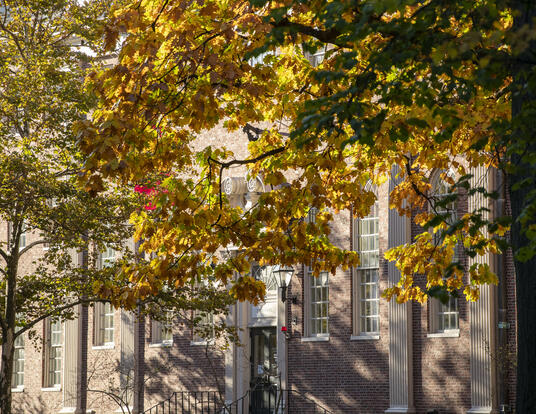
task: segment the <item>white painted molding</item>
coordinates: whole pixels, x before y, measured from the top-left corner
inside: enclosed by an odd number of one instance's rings
[[[450,330],[448,331],[436,333],[431,333],[427,334],[427,338],[459,338],[460,336],[460,331],[458,330]]]
[[[380,339],[380,335],[366,335],[362,334],[360,335],[352,335],[350,338],[351,341],[375,340],[379,340]]]
[[[331,339],[330,338],[329,336],[318,336],[314,337],[303,337],[301,338],[301,342],[327,342]]]

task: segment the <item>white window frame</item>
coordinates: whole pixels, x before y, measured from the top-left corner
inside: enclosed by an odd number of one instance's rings
[[[151,320],[151,346],[172,346],[173,342],[173,316],[174,316],[172,311],[166,311],[166,317],[165,321]]]
[[[354,219],[353,224],[353,242],[354,250],[359,253],[361,264],[353,270],[353,337],[365,337],[373,339],[378,339],[380,332],[380,283],[379,260],[379,208],[377,200],[372,207],[369,215],[363,218]],[[361,229],[365,223],[367,228],[373,227],[372,232],[368,231],[365,234]],[[364,237],[367,237],[367,247],[363,246]],[[375,280],[365,279],[368,276],[375,277]],[[377,198],[377,192],[375,187],[373,190]],[[372,239],[372,246],[369,244]]]
[[[324,271],[315,278],[311,264],[304,266],[304,338],[301,340],[329,340],[329,273]],[[306,221],[309,223],[315,223],[318,212],[317,208],[311,207],[307,214]]]
[[[101,268],[106,267],[112,267],[115,262],[117,258],[116,255],[117,251],[109,246],[104,249],[105,250],[100,253],[100,264]]]
[[[13,362],[12,385],[12,389],[20,389],[24,388],[25,348],[24,334],[18,336],[15,340],[14,346],[15,348]]]
[[[205,345],[213,343],[215,337],[214,326],[214,312],[205,312],[197,310],[192,312],[192,320],[197,317],[201,317],[201,320],[198,324],[199,327],[204,327],[209,326],[211,329],[211,333],[210,337],[206,338],[199,335],[196,331],[196,327],[192,325],[192,336],[191,345]]]
[[[115,343],[114,339],[115,335],[115,308],[108,302],[96,302],[94,306],[93,320],[94,326],[94,343],[93,348],[113,348]],[[117,258],[117,251],[108,245],[99,255],[99,264],[101,268],[113,266]]]
[[[94,348],[113,348],[115,343],[114,339],[115,335],[115,310],[110,302],[97,302],[94,306]]]
[[[21,226],[21,232],[19,240],[19,251],[24,249],[27,245],[27,227],[25,223],[23,222]]]
[[[304,266],[305,290],[304,301],[305,307],[304,311],[305,319],[305,324],[304,329],[305,337],[312,338],[329,338],[329,272],[324,271],[320,273],[318,277],[315,277],[311,266]]]
[[[429,299],[430,317],[430,332],[429,336],[459,336],[459,303],[458,298],[450,297],[447,304],[443,304],[436,298]],[[432,195],[436,198],[444,197],[448,195],[448,190],[444,190],[449,186],[447,182],[441,178],[442,171],[436,171],[432,176],[431,182],[432,190]],[[451,214],[451,220],[454,221],[457,219],[457,207],[454,205],[447,210],[435,208],[440,213],[444,213],[450,210]],[[434,235],[434,242],[438,241],[438,235]],[[450,171],[446,172],[450,177],[454,174]],[[454,255],[457,256],[457,247]],[[444,324],[448,319],[448,325]]]
[[[312,67],[317,67],[324,61],[326,53],[327,53],[328,49],[328,45],[326,44],[325,46],[320,48],[313,54],[310,53],[305,51],[303,53],[304,56],[309,62]]]
[[[43,388],[56,389],[60,389],[61,387],[63,366],[63,325],[60,319],[45,318],[44,340],[43,383]]]

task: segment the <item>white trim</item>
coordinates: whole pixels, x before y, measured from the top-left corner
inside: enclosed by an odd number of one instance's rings
[[[162,341],[164,342],[151,343],[147,346],[150,348],[169,348],[173,346],[173,341]]]
[[[326,336],[321,336],[303,337],[301,338],[301,342],[327,342],[330,340],[330,336],[328,335]]]
[[[19,386],[17,387],[11,388],[11,392],[14,393],[19,393],[24,392],[24,386]]]
[[[214,343],[214,339],[209,339],[211,340],[196,341],[192,341],[190,342],[190,346],[200,346],[213,345]]]
[[[115,349],[115,344],[113,343],[109,343],[111,344],[98,345],[92,346],[92,350],[108,350]]]
[[[61,386],[57,387],[42,387],[41,390],[43,392],[57,392],[61,391]]]
[[[415,409],[413,408],[402,407],[398,408],[399,407],[393,407],[395,408],[390,408],[386,410],[385,411],[386,414],[411,414],[416,413]]]
[[[368,340],[378,340],[380,339],[380,335],[376,335],[372,334],[369,335],[365,334],[362,334],[358,335],[352,335],[350,338],[351,341]]]
[[[467,414],[491,414],[495,412],[491,407],[476,407],[469,409],[467,412]]]
[[[248,323],[248,328],[265,327],[276,327],[277,325],[277,318],[275,317],[258,317],[260,318],[255,318],[255,320],[250,323]]]
[[[442,332],[435,333],[431,333],[427,334],[427,338],[456,338],[460,336],[460,330],[458,329],[456,330],[450,330]]]

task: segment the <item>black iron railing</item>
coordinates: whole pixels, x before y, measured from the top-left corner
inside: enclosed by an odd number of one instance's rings
[[[287,390],[282,390],[278,389],[274,386],[254,387],[256,388],[247,391],[245,395],[233,402],[224,406],[221,414],[331,414],[331,412],[303,393],[293,389]]]
[[[146,410],[143,414],[221,414],[224,407],[224,403],[221,398],[220,393],[216,391],[182,391],[175,392],[167,399]]]
[[[330,412],[304,393],[292,389],[288,390],[281,390],[274,386],[262,386],[249,390],[240,398],[228,404],[223,403],[220,392],[214,391],[187,391],[175,392],[167,399],[146,410],[143,414],[332,414]]]

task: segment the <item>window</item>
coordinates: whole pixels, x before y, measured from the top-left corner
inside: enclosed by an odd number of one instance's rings
[[[110,302],[103,303],[101,302],[96,302],[94,308],[94,346],[100,346],[109,347],[114,345],[114,309]],[[100,255],[100,267],[112,267],[116,259],[116,251],[110,247],[106,247],[104,251]]]
[[[19,238],[19,251],[25,248],[27,244],[27,227],[26,225],[23,221],[21,225],[21,230]],[[8,225],[9,229],[10,236],[10,243],[15,240],[14,239],[14,235],[15,229],[13,223],[10,222]]]
[[[172,331],[173,323],[173,312],[167,310],[166,315],[166,320],[162,321],[151,320],[151,343],[154,344],[171,345],[173,342],[173,335]]]
[[[23,222],[21,226],[21,232],[19,240],[19,250],[21,250],[25,248],[27,244],[26,235],[27,227],[26,229],[26,224]]]
[[[24,384],[24,364],[25,360],[24,345],[24,335],[19,335],[15,340],[14,347],[15,345],[14,356],[13,362],[14,360],[12,379],[12,388],[23,388]]]
[[[204,312],[197,310],[193,312],[193,318],[197,323],[193,325],[192,336],[192,344],[206,344],[214,339],[214,314],[211,312]]]
[[[277,283],[276,278],[272,270],[273,270],[271,266],[260,266],[253,263],[251,272],[253,277],[257,280],[261,281],[265,284],[266,288],[266,292],[273,292],[273,291],[277,292]]]
[[[318,67],[324,60],[327,50],[327,44],[326,46],[319,48],[315,53],[311,53],[306,51],[304,51],[304,57],[308,60],[312,67]]]
[[[371,208],[369,215],[361,219],[354,220],[354,242],[355,250],[359,253],[360,261],[360,265],[355,269],[354,276],[354,325],[353,330],[355,335],[379,335],[379,224],[378,203],[376,202]]]
[[[329,332],[329,276],[328,272],[320,272],[318,277],[314,277],[311,267],[307,267],[307,276],[309,280],[310,297],[309,334],[308,336],[327,336]]]
[[[318,276],[314,276],[312,265],[304,266],[305,272],[304,271],[305,301],[305,325],[304,329],[306,337],[329,337],[329,273],[324,271],[320,272]],[[306,219],[308,223],[316,223],[316,217],[319,210],[313,207],[309,211]]]
[[[61,386],[62,360],[62,325],[61,320],[57,319],[48,318],[45,320],[44,345],[44,379],[43,384],[45,387],[58,388]]]
[[[266,64],[270,65],[272,64],[265,61],[268,56],[277,56],[278,52],[273,50],[269,50],[257,55],[259,56],[251,57],[248,61],[248,63],[252,66],[262,65],[266,65]]]
[[[116,259],[116,252],[113,248],[109,247],[108,247],[101,253],[100,257],[100,261],[101,267],[112,267]]]
[[[447,333],[459,330],[459,311],[457,298],[449,297],[448,303],[444,304],[437,299],[433,298],[430,301],[430,325],[432,333]],[[450,187],[448,183],[440,177],[440,173],[436,173],[432,181],[432,196],[438,201],[446,197],[450,194]],[[436,210],[438,214],[444,214],[448,224],[454,223],[457,218],[456,204],[453,202],[445,206],[436,205]],[[434,242],[437,246],[441,241],[441,234],[438,232],[434,234]],[[454,259],[456,260],[458,255],[456,250]]]
[[[101,302],[96,302],[94,308],[94,346],[114,346],[114,309],[110,302],[103,303]]]

